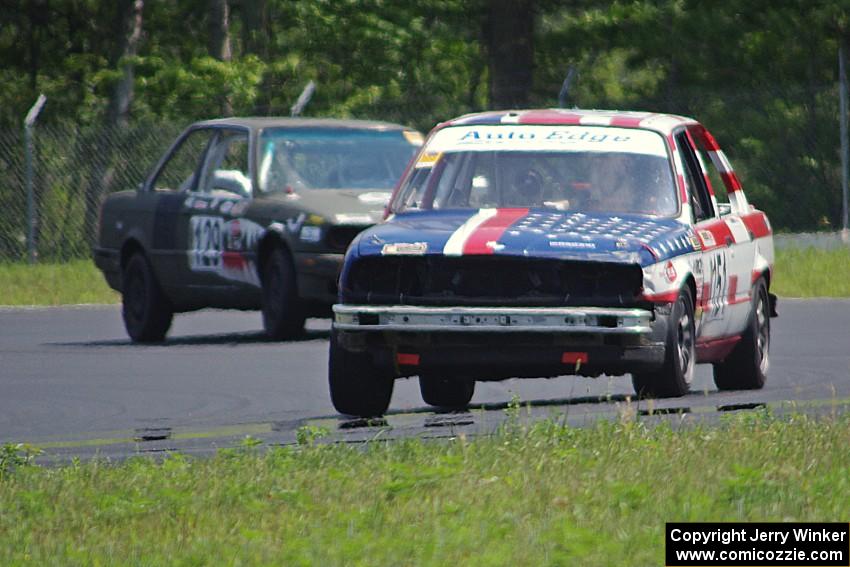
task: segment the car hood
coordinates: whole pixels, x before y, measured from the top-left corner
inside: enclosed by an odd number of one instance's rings
[[[698,242],[691,228],[677,220],[640,215],[571,212],[542,208],[538,209],[492,209],[425,211],[396,214],[386,222],[363,231],[357,242],[357,251],[361,256],[376,255],[425,255],[430,254],[459,255],[508,255],[639,264],[645,266],[696,250]]]
[[[391,195],[391,190],[323,189],[313,189],[291,194],[279,193],[269,196],[275,200],[289,204],[324,217],[332,223],[341,224],[357,224],[370,225],[381,221],[387,204]]]

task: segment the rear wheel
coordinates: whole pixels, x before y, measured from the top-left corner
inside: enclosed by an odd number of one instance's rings
[[[127,333],[134,342],[159,342],[164,339],[173,319],[173,307],[164,295],[154,275],[147,258],[140,252],[133,254],[127,262],[122,274],[122,315]]]
[[[651,398],[678,397],[687,394],[694,376],[695,354],[695,330],[693,297],[689,288],[685,287],[681,291],[673,308],[668,329],[664,363],[661,369],[655,372],[633,374],[633,385],[638,397]]]
[[[419,377],[419,382],[421,394],[424,401],[431,406],[449,409],[462,409],[468,405],[473,396],[475,388],[475,383],[472,379],[435,376],[426,374]]]
[[[276,340],[282,340],[296,337],[303,332],[305,317],[303,310],[299,303],[293,266],[289,256],[282,248],[275,248],[269,255],[264,266],[262,284],[262,312],[264,329],[269,337]]]
[[[337,332],[332,330],[330,342],[329,363],[329,386],[332,403],[339,413],[363,417],[371,417],[383,415],[388,409],[394,386],[394,379],[389,370],[376,365],[368,352],[359,353],[346,350],[339,342]]]
[[[763,280],[759,279],[754,287],[753,302],[748,325],[740,341],[725,361],[714,365],[714,381],[719,390],[761,389],[765,384],[769,363],[770,329],[770,305],[766,286]]]

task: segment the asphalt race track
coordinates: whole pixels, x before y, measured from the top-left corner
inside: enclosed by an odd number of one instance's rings
[[[325,386],[329,320],[310,320],[304,339],[286,343],[267,342],[261,333],[259,313],[208,311],[178,316],[167,341],[159,346],[131,345],[124,332],[118,306],[26,309],[0,309],[0,442],[31,442],[45,447],[46,458],[100,455],[117,457],[174,450],[201,453],[238,444],[248,435],[270,444],[295,442],[298,429],[304,425],[322,426],[330,432],[329,440],[351,441],[407,435],[444,436],[489,432],[506,418],[505,405],[519,398],[525,417],[556,416],[576,425],[626,416],[687,420],[711,418],[729,410],[744,411],[766,405],[784,411],[844,411],[850,404],[850,300],[779,300],[780,318],[772,320],[771,366],[767,386],[761,391],[718,393],[714,387],[709,366],[699,366],[691,396],[648,404],[629,401],[632,390],[628,377],[590,379],[567,377],[549,380],[510,380],[498,383],[478,383],[470,412],[443,414],[432,412],[421,400],[416,379],[398,381],[387,419],[366,423],[336,415]]]

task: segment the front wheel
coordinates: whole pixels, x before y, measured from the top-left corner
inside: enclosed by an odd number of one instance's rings
[[[467,378],[459,378],[436,376],[424,374],[419,376],[419,382],[421,394],[424,401],[431,406],[449,409],[463,409],[468,405],[473,396],[475,388],[475,381]]]
[[[127,332],[133,342],[159,342],[164,339],[173,320],[173,307],[161,290],[147,258],[141,253],[135,253],[128,260],[122,274],[122,315]]]
[[[740,341],[725,361],[714,365],[714,381],[719,390],[761,389],[765,385],[769,363],[770,329],[770,309],[768,292],[763,280],[759,279],[754,287],[753,302],[747,327]]]
[[[333,329],[330,340],[329,363],[329,385],[331,400],[336,410],[343,414],[365,417],[373,417],[383,415],[388,409],[394,386],[394,380],[388,369],[376,365],[368,352],[352,352],[345,349],[339,342],[338,333]]]
[[[676,302],[673,307],[667,334],[664,365],[657,372],[633,374],[633,385],[637,396],[645,398],[655,398],[678,397],[687,394],[694,376],[695,354],[695,329],[693,297],[689,287],[685,287],[680,292]]]
[[[305,317],[303,310],[299,303],[294,270],[289,256],[280,248],[275,248],[269,255],[264,266],[262,284],[262,312],[264,329],[269,337],[276,340],[282,340],[294,338],[303,332]]]

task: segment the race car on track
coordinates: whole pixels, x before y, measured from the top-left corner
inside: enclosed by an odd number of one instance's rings
[[[712,363],[718,389],[761,389],[769,366],[770,316],[775,315],[776,297],[769,293],[774,255],[772,232],[767,216],[748,203],[738,178],[712,135],[695,120],[672,115],[558,109],[484,113],[465,116],[437,126],[405,173],[389,204],[386,221],[361,233],[349,246],[341,274],[330,347],[329,382],[332,401],[340,413],[368,416],[386,412],[396,378],[417,375],[424,400],[429,405],[456,408],[469,404],[476,381],[566,375],[631,374],[636,394],[648,397],[678,397],[688,392],[696,363]]]
[[[94,259],[111,287],[122,293],[124,322],[129,336],[136,342],[160,341],[165,337],[175,313],[208,307],[262,310],[264,329],[273,338],[288,338],[301,332],[306,315],[327,313],[337,296],[337,277],[346,248],[358,232],[380,220],[393,187],[423,140],[418,132],[395,124],[350,120],[266,118],[232,118],[194,123],[178,138],[138,189],[112,194],[103,202]]]

